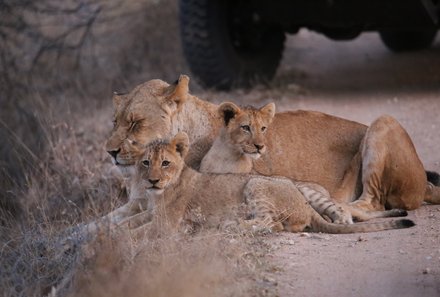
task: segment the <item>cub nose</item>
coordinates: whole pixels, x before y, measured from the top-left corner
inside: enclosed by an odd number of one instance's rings
[[[153,186],[159,182],[159,179],[148,179],[148,180]]]
[[[264,145],[262,144],[254,144],[254,146],[258,149],[256,150],[260,150],[264,148]]]
[[[116,161],[117,155],[120,151],[120,149],[116,149],[118,150],[113,150],[107,151]]]

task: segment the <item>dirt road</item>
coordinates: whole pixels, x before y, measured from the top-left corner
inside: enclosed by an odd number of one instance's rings
[[[321,111],[367,124],[382,114],[390,114],[399,120],[409,133],[426,168],[440,172],[440,35],[432,49],[410,54],[393,54],[383,46],[377,34],[368,33],[351,42],[333,42],[321,36],[302,30],[299,35],[289,39],[283,62],[272,88],[225,94],[215,94],[218,101],[232,96],[243,99],[247,103],[259,105],[274,100],[279,110],[296,109],[308,109]],[[410,229],[366,234],[342,235],[312,234],[306,236],[285,233],[266,239],[274,248],[269,257],[275,267],[268,277],[275,291],[282,296],[440,296],[440,206],[427,205],[409,215],[418,225]]]

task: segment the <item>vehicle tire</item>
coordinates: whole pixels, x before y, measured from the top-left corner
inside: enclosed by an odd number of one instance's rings
[[[202,85],[219,89],[229,89],[235,87],[247,87],[256,82],[268,81],[273,77],[280,61],[284,47],[285,35],[282,29],[273,24],[268,24],[258,19],[257,15],[248,6],[250,1],[218,0],[180,0],[180,19],[181,35],[184,54],[192,73]]]
[[[437,32],[436,28],[420,31],[383,31],[379,32],[381,39],[386,46],[391,50],[395,52],[411,51],[418,50],[430,47],[434,40]]]

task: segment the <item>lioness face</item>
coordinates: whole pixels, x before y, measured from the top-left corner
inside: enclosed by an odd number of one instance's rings
[[[171,141],[157,140],[148,145],[144,153],[137,163],[136,168],[135,179],[143,191],[148,195],[155,195],[160,194],[168,187],[176,183],[179,178],[184,165],[184,158],[188,150],[188,138],[185,132],[180,132]]]
[[[113,163],[119,167],[125,175],[130,175],[136,160],[143,154],[145,145],[153,140],[170,136],[172,125],[172,118],[175,112],[186,98],[188,90],[188,77],[182,75],[175,85],[170,85],[160,80],[151,80],[137,87],[132,91],[125,95],[115,95],[113,99],[115,111],[114,116],[114,127],[106,144],[106,149],[112,157]]]
[[[232,146],[236,148],[238,153],[245,154],[253,159],[257,159],[266,152],[266,136],[265,136],[267,129],[271,123],[275,113],[275,105],[271,103],[259,109],[251,107],[240,108],[232,103],[224,103],[220,105],[219,110],[223,117],[228,141]]]

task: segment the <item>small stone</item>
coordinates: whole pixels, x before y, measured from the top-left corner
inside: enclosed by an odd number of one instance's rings
[[[399,250],[399,254],[405,254],[405,251],[401,250]]]
[[[310,238],[311,236],[309,233],[303,232],[299,234],[301,238],[302,237],[305,237]]]
[[[367,241],[367,239],[361,236],[359,236],[357,240],[358,242]]]
[[[263,281],[270,283],[275,286],[278,284],[276,280],[274,278],[266,276],[264,276]]]
[[[289,245],[294,245],[295,244],[294,240],[287,240],[283,242],[284,244]]]
[[[430,268],[426,268],[423,270],[423,274],[430,274],[431,270]]]

